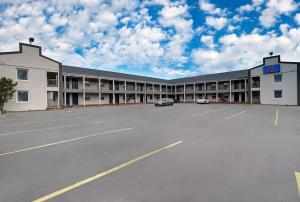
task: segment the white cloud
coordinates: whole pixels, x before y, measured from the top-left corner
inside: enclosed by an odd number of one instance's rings
[[[258,11],[261,10],[261,3],[262,5],[265,0],[252,0],[252,4],[246,4],[241,6],[236,10],[239,11],[240,13],[249,12],[254,10]]]
[[[211,26],[218,30],[220,30],[225,27],[225,26],[228,22],[227,18],[221,17],[215,17],[209,16],[207,17],[206,17],[205,21],[207,25]]]
[[[210,1],[208,0],[199,0],[199,5],[201,10],[209,14],[214,14],[223,15],[227,12],[226,11],[216,7],[214,4],[210,3]]]
[[[255,33],[246,34],[239,36],[235,34],[225,35],[219,39],[219,49],[215,50],[204,48],[200,48],[193,51],[192,56],[194,63],[200,66],[200,70],[204,73],[220,72],[234,70],[250,68],[262,63],[262,58],[267,56],[268,52],[274,51],[276,54],[280,54],[285,61],[298,61],[300,53],[300,28],[284,28],[285,32],[280,35],[272,34],[263,35]]]
[[[172,7],[166,6],[164,7],[161,12],[162,17],[167,19],[171,19],[184,15],[188,14],[187,13],[187,5],[180,5],[178,6],[170,6]]]
[[[202,36],[201,36],[200,40],[203,44],[209,48],[215,48],[214,40],[213,36],[209,35],[204,35]]]
[[[297,24],[300,25],[300,13],[297,13],[294,18]]]
[[[197,71],[195,71],[187,69],[175,69],[167,67],[152,67],[151,70],[156,73],[163,74],[163,75],[168,77],[169,79],[170,77],[171,76],[189,76],[197,74]]]
[[[269,28],[275,25],[275,24],[277,20],[282,14],[287,15],[288,15],[297,9],[298,5],[296,4],[294,0],[269,0],[267,4],[267,7],[262,11],[262,15],[259,18],[260,21],[263,27]]]

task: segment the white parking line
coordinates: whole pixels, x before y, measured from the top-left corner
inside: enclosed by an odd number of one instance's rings
[[[18,153],[27,151],[34,150],[46,147],[48,147],[56,145],[70,142],[84,139],[89,138],[106,134],[118,132],[130,130],[134,129],[132,128],[126,128],[122,129],[114,130],[110,131],[106,131],[101,133],[88,135],[75,138],[63,140],[64,141],[55,142],[47,144],[37,146],[23,149],[21,149],[14,151],[2,153],[0,153],[0,157]]]
[[[193,116],[191,117],[196,117],[204,115],[209,113],[219,111],[224,109],[218,109],[216,110],[211,110],[199,113],[191,115]]]
[[[225,118],[225,119],[229,119],[239,116],[244,113],[248,111],[248,109],[245,110],[240,112],[236,114],[226,117]]]
[[[34,121],[25,122],[17,123],[10,124],[6,124],[2,126],[1,127],[1,128],[13,126],[24,125],[31,124],[42,123],[46,123],[51,122],[62,121],[58,119],[52,119],[50,120]],[[82,117],[77,116],[77,117],[72,118],[72,120],[76,119],[80,119],[89,118],[86,116],[80,116]]]
[[[64,125],[52,127],[45,128],[32,130],[22,131],[14,132],[4,133],[0,134],[0,136],[5,136],[9,135],[22,134],[33,132],[37,132],[50,130],[62,128],[67,128],[76,126],[93,124],[106,123],[109,121],[99,121],[97,122],[92,122],[84,123],[74,124]]]

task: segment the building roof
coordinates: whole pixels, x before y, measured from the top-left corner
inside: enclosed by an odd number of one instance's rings
[[[171,80],[169,81],[173,84],[188,83],[190,83],[205,81],[210,81],[225,80],[229,80],[240,79],[248,77],[248,70],[246,69],[247,70],[242,70],[234,71],[219,73],[204,75],[195,76],[191,77],[180,78]]]
[[[181,78],[169,80],[150,77],[136,75],[130,74],[120,73],[108,71],[100,70],[85,68],[71,66],[63,65],[62,68],[62,72],[65,73],[83,75],[87,75],[92,76],[114,78],[119,79],[130,80],[134,80],[153,83],[175,84],[185,83],[189,83],[205,81],[227,80],[234,79],[239,79],[248,77],[248,70],[242,70],[220,73],[212,74],[196,76],[192,77]]]
[[[129,74],[114,72],[101,70],[85,68],[71,66],[63,65],[62,68],[62,72],[65,73],[76,74],[83,75],[98,76],[111,78],[115,78],[127,80],[134,80],[147,82],[154,83],[169,83],[169,81],[168,80],[151,77],[142,76],[138,75]]]

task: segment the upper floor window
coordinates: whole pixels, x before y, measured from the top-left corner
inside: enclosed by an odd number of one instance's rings
[[[28,71],[29,70],[25,69],[18,68],[17,71],[17,80],[28,80]]]
[[[281,74],[278,74],[274,75],[274,82],[282,82],[282,75]]]

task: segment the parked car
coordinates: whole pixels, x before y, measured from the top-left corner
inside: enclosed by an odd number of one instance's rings
[[[197,99],[197,104],[209,104],[210,103],[209,99],[205,98],[199,98],[201,99]]]
[[[167,98],[163,98],[153,104],[156,106],[171,106],[175,103],[174,102],[172,99]]]

